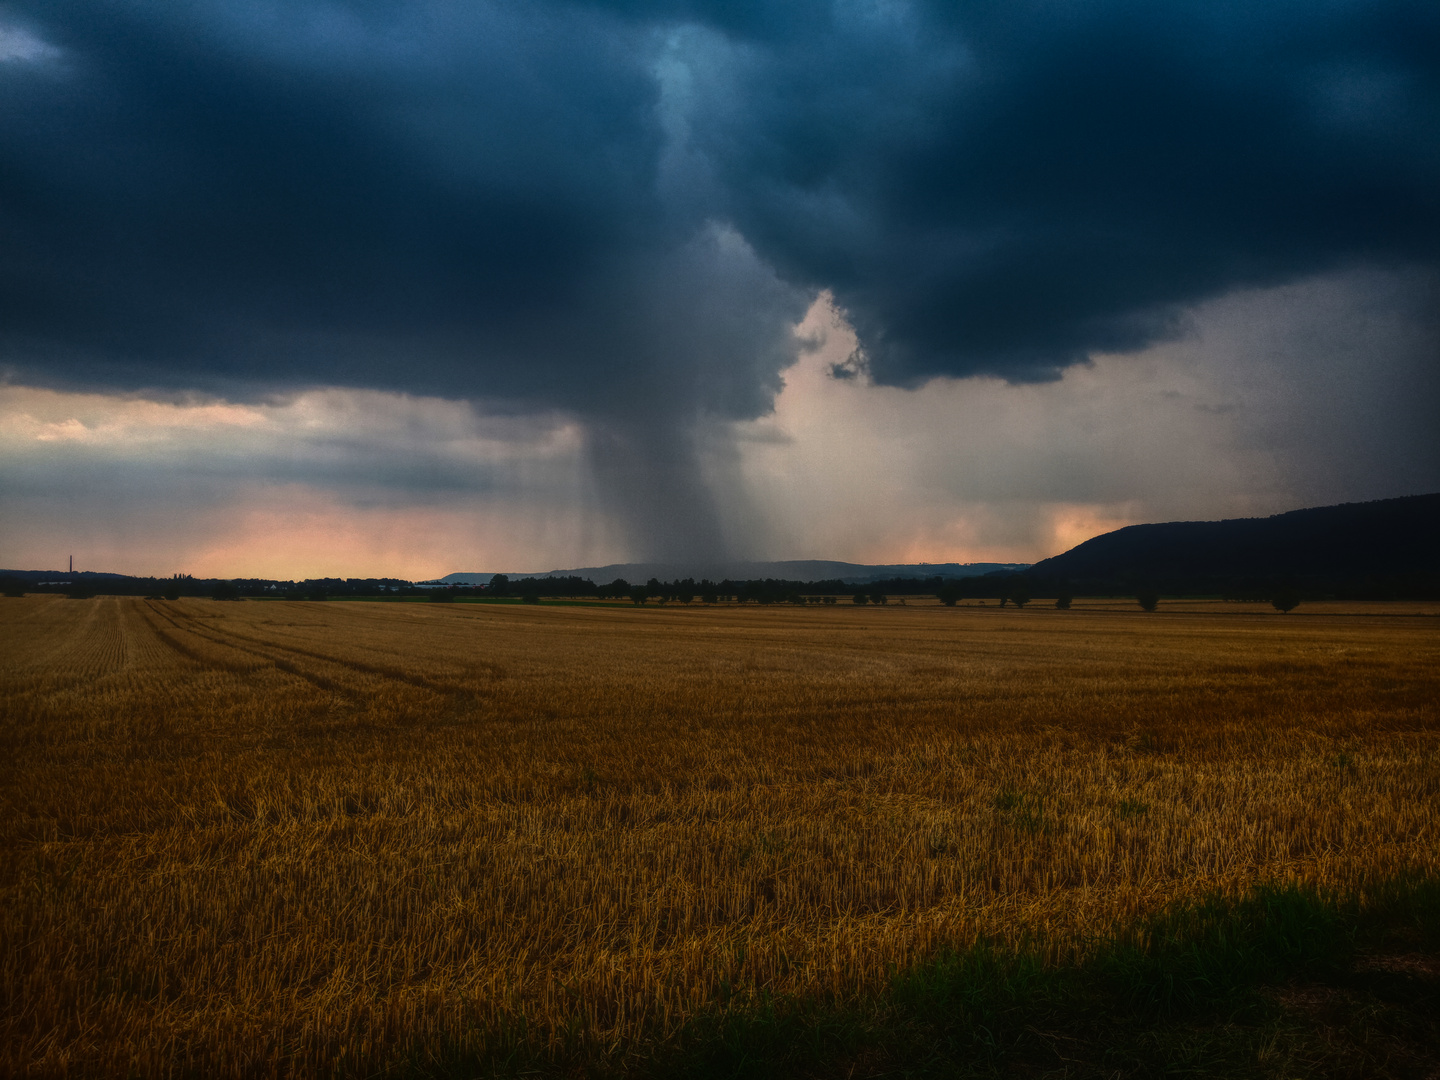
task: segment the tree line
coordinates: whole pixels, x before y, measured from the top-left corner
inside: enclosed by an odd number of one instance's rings
[[[496,574],[488,584],[432,586],[394,578],[326,578],[294,580],[197,578],[182,573],[163,578],[80,572],[7,571],[0,575],[0,592],[13,596],[28,592],[59,593],[82,599],[99,594],[148,596],[156,598],[207,597],[224,600],[253,599],[322,600],[352,598],[426,599],[435,603],[477,598],[539,603],[541,598],[630,600],[634,605],[678,603],[832,604],[882,605],[916,596],[934,596],[950,607],[964,600],[983,600],[1023,609],[1039,596],[1066,610],[1076,597],[1132,597],[1145,610],[1155,611],[1163,597],[1216,597],[1231,600],[1270,603],[1285,612],[1308,600],[1440,600],[1440,579],[1437,575],[1369,576],[1324,580],[1299,576],[1214,579],[1190,579],[1178,574],[1158,580],[1135,577],[1071,581],[1027,572],[996,572],[964,578],[892,578],[860,584],[834,579],[816,581],[683,579],[632,583],[620,578],[603,585],[576,576],[511,578]]]

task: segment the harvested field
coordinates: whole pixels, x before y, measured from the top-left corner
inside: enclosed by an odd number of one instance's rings
[[[766,995],[844,1004],[879,992],[902,970],[980,940],[1035,943],[1051,963],[1081,958],[1095,940],[1186,898],[1288,883],[1352,892],[1440,869],[1440,621],[1423,605],[1314,606],[1282,617],[1257,606],[1196,604],[1151,615],[1119,602],[1079,602],[1073,611],[911,603],[904,607],[608,606],[81,600],[0,597],[0,829],[0,1073],[47,1075],[362,1075],[471,1053],[621,1066],[702,1014],[746,1007]]]

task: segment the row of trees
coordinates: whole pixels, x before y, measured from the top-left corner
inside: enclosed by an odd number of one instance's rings
[[[447,602],[461,595],[515,596],[526,602],[537,603],[540,596],[594,596],[601,599],[628,599],[637,606],[652,602],[689,604],[698,601],[709,604],[725,601],[742,603],[806,605],[810,604],[835,605],[840,598],[832,593],[816,593],[816,585],[831,587],[832,583],[798,583],[772,580],[745,582],[675,581],[666,583],[653,578],[641,586],[618,578],[607,585],[597,586],[583,579],[527,579],[512,584],[502,575],[487,588],[456,588],[435,591],[430,599]],[[1031,584],[1024,575],[1006,575],[1003,583],[988,582],[986,588],[966,589],[959,582],[935,580],[933,593],[943,604],[954,607],[962,598],[998,599],[1001,608],[1012,604],[1020,610],[1033,600]],[[882,587],[868,587],[849,594],[853,605],[887,605],[892,594]],[[1292,588],[1273,589],[1268,598],[1278,611],[1288,612],[1300,604],[1300,595]],[[1141,608],[1153,613],[1162,599],[1157,591],[1143,587],[1132,594]],[[1070,610],[1074,598],[1072,590],[1063,585],[1055,591],[1054,608]],[[551,582],[566,582],[566,589],[551,589]],[[981,597],[966,596],[978,592]]]
[[[346,596],[423,595],[425,591],[403,579],[310,579],[298,582],[267,579],[233,579],[197,578],[188,574],[178,574],[164,578],[92,573],[59,574],[53,573],[13,572],[0,579],[0,590],[12,596],[27,592],[56,593],[82,598],[100,594],[177,599],[184,597],[208,597],[223,599],[260,598],[321,599]]]
[[[1008,580],[998,593],[1001,608],[1011,604],[1022,609],[1032,600],[1031,584],[1024,575],[1010,575]],[[1293,586],[1279,585],[1266,591],[1265,597],[1276,610],[1286,614],[1301,603],[1300,593]],[[1157,590],[1143,586],[1134,591],[1135,602],[1146,612],[1155,612],[1162,598]],[[946,606],[954,606],[963,596],[963,590],[957,586],[948,584],[937,590],[937,598]],[[1054,603],[1055,609],[1066,610],[1071,608],[1074,596],[1068,585],[1062,584],[1054,590],[1056,598]]]
[[[541,597],[593,597],[601,599],[628,599],[637,606],[650,602],[690,604],[696,601],[707,604],[723,602],[805,605],[810,604],[835,605],[839,598],[832,593],[816,593],[815,584],[773,581],[734,582],[686,581],[662,582],[653,578],[641,586],[618,578],[607,585],[597,586],[583,578],[528,578],[512,583],[502,574],[488,586],[452,586],[427,590],[431,602],[450,602],[463,598],[493,597],[518,599],[526,603],[538,603]],[[999,588],[966,589],[956,582],[941,583],[932,591],[942,604],[954,607],[962,598],[998,599],[1001,608],[1012,604],[1020,610],[1032,602],[1032,585],[1023,575],[1011,575]],[[1285,613],[1300,605],[1300,592],[1290,587],[1276,587],[1264,597],[1278,610]],[[887,605],[892,594],[882,587],[868,587],[849,594],[853,605]],[[1151,612],[1157,610],[1161,597],[1157,590],[1142,587],[1132,592],[1141,609]],[[330,595],[320,588],[300,587],[277,594],[286,599],[324,600]],[[213,590],[214,599],[240,599],[242,594],[234,583],[221,582]],[[1072,591],[1064,585],[1055,591],[1054,608],[1070,610],[1074,597]],[[412,595],[423,590],[410,589]]]
[[[1055,597],[1055,608],[1069,609],[1074,593],[1067,582],[1035,581],[1022,572],[961,579],[892,579],[860,587],[837,580],[803,582],[769,579],[756,581],[656,580],[634,585],[622,578],[601,586],[580,577],[511,579],[497,574],[488,585],[423,588],[399,579],[309,579],[301,582],[258,579],[197,579],[185,574],[162,579],[90,574],[69,575],[65,580],[38,580],[36,574],[9,574],[0,579],[0,591],[13,596],[31,592],[53,592],[83,598],[99,593],[161,597],[174,600],[184,596],[209,596],[219,600],[266,598],[315,601],[346,597],[425,597],[435,602],[484,597],[514,598],[537,604],[541,596],[629,599],[634,603],[715,603],[723,601],[761,604],[834,604],[847,595],[853,605],[885,605],[891,596],[934,595],[949,607],[964,599],[998,600],[1001,606],[1025,607],[1037,593]],[[1294,584],[1255,583],[1236,599],[1269,601],[1278,611],[1287,612],[1298,606],[1304,595]],[[1145,585],[1084,591],[1090,595],[1132,595],[1143,609],[1154,612],[1160,603],[1160,590]]]

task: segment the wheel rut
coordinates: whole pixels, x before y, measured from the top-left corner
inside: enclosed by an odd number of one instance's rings
[[[201,620],[182,615],[179,622],[169,613],[164,614],[177,628],[211,641],[264,659],[281,669],[336,692],[353,693],[351,689],[322,675],[303,668],[292,658],[299,657],[328,664],[360,674],[379,677],[446,696],[453,696],[470,692],[468,688],[410,673],[390,666],[339,658],[321,651],[270,641],[227,628],[223,630],[198,625]]]
[[[168,612],[158,611],[159,615],[172,625],[174,629],[238,652],[253,656],[280,670],[299,678],[325,691],[351,697],[358,696],[354,690],[337,681],[312,671],[308,671],[283,655],[277,656],[263,650],[238,643],[198,625],[198,620],[188,619],[178,620]],[[229,664],[198,653],[165,632],[163,628],[156,626],[156,630],[165,641],[179,652],[204,665],[240,672],[248,672],[256,669]]]
[[[191,634],[195,632],[182,627],[165,613],[157,610],[148,601],[142,611],[142,616],[149,630],[166,646],[175,652],[202,667],[219,669],[237,673],[249,673],[264,665],[247,665],[230,662],[201,653],[176,637],[172,629]],[[170,630],[160,624],[156,617],[170,624]],[[212,640],[197,633],[204,640]]]

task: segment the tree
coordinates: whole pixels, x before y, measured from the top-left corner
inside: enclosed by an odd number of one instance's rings
[[[868,595],[862,592],[857,592],[853,597],[852,602],[856,605],[863,605],[868,604],[869,600]]]
[[[631,587],[629,594],[633,604],[637,606],[644,605],[650,594],[648,587],[641,585]]]
[[[507,594],[509,583],[509,579],[507,575],[503,574],[494,574],[487,587],[487,591],[494,595],[503,596]]]
[[[885,605],[889,602],[887,596],[883,590],[877,589],[870,594],[870,603],[877,605]]]
[[[437,588],[432,590],[429,596],[429,602],[442,603],[453,603],[455,598],[453,593],[450,589],[442,588]]]
[[[1008,590],[1008,597],[1017,607],[1022,609],[1031,600],[1031,593],[1028,580],[1021,577],[1012,582]]]
[[[1140,589],[1136,595],[1136,601],[1142,609],[1148,612],[1153,612],[1157,609],[1160,598],[1158,594],[1154,590],[1148,589]]]
[[[240,592],[238,587],[233,581],[221,581],[216,584],[212,592],[212,599],[220,601],[240,600]]]
[[[1055,607],[1059,610],[1069,610],[1072,603],[1072,595],[1068,589],[1062,588],[1055,602]]]
[[[952,584],[947,584],[937,590],[937,597],[943,605],[954,607],[960,597],[960,591],[958,587]]]
[[[1273,607],[1284,615],[1300,604],[1300,598],[1297,592],[1292,588],[1281,588],[1274,596],[1271,601]]]

